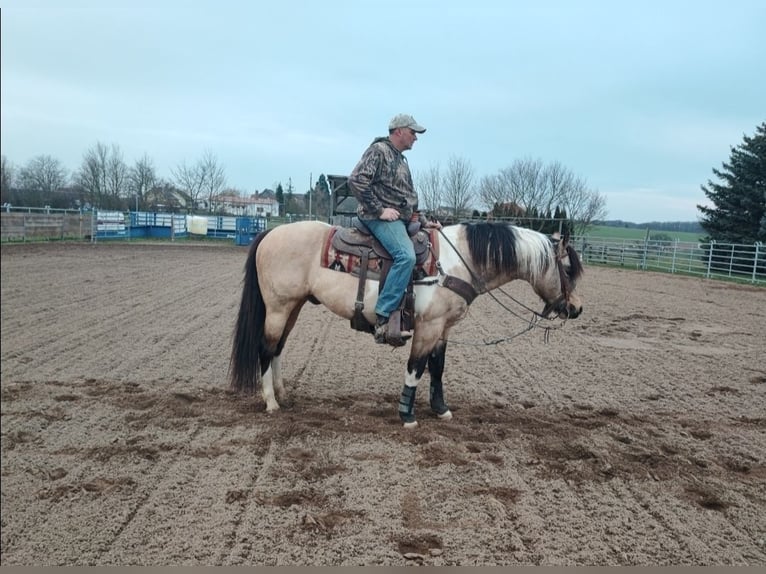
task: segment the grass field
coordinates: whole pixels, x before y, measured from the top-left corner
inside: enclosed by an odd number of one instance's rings
[[[595,225],[590,227],[584,235],[596,238],[609,238],[630,239],[643,240],[646,236],[646,229],[618,227],[614,226]],[[702,233],[698,233],[658,230],[650,230],[650,238],[654,239],[656,235],[662,235],[664,239],[668,238],[671,240],[677,239],[684,242],[698,242],[706,234]]]

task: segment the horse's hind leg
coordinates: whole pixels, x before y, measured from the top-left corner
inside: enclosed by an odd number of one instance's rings
[[[280,408],[278,401],[286,398],[281,366],[281,354],[288,336],[295,325],[303,305],[303,301],[293,309],[285,319],[284,313],[275,314],[267,317],[265,329],[266,337],[269,342],[269,348],[273,348],[270,341],[277,340],[274,352],[270,358],[268,368],[262,376],[262,393],[267,412],[274,412]],[[273,336],[278,332],[280,337]]]
[[[283,380],[281,368],[281,355],[275,355],[272,359],[271,365],[273,376],[273,388],[275,397],[277,401],[282,401],[286,399],[286,393]]]

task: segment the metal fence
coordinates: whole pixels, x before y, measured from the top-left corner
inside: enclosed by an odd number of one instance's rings
[[[633,269],[677,273],[709,278],[738,280],[766,286],[766,245],[760,242],[752,244],[711,243],[594,237],[584,235],[574,237],[574,244],[584,263],[620,266]],[[149,237],[167,238],[184,237],[190,232],[195,233],[189,224],[191,216],[140,212],[81,212],[74,210],[58,210],[47,208],[12,208],[3,205],[2,214],[2,242],[77,239],[121,238],[126,239]],[[259,230],[294,220],[289,218],[260,219],[243,223],[244,219],[231,216],[207,216],[194,219],[204,219],[202,233],[212,238],[234,239],[237,245],[247,245]],[[332,224],[349,224],[345,219],[337,218]]]
[[[0,233],[3,242],[18,242],[64,240],[87,240],[93,242],[103,240],[168,239],[185,238],[189,236],[234,240],[237,245],[248,245],[257,233],[266,228],[265,218],[210,215],[206,216],[150,212],[128,212],[101,210],[85,211],[38,208],[21,208],[2,206]]]
[[[758,284],[766,284],[766,245],[760,242],[752,244],[734,244],[711,241],[710,243],[695,243],[678,241],[638,240],[577,236],[574,240],[574,245],[584,262],[620,266],[636,269],[695,275],[710,278],[722,278],[742,280]]]

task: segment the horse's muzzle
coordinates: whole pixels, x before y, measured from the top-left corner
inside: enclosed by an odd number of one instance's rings
[[[582,304],[577,305],[560,299],[546,305],[541,315],[546,318],[553,318],[554,315],[561,319],[573,319],[578,317],[582,312]]]

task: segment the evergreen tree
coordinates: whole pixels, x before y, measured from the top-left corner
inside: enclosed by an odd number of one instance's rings
[[[275,198],[278,203],[279,207],[279,215],[284,216],[286,212],[286,207],[284,196],[284,191],[281,182],[276,186]]]
[[[766,122],[757,125],[755,135],[751,137],[745,136],[742,144],[732,149],[729,163],[723,163],[721,171],[714,168],[713,172],[721,182],[715,183],[709,180],[707,184],[700,187],[712,203],[712,207],[697,205],[702,215],[701,224],[712,240],[736,243],[753,243],[757,241],[766,242]]]

